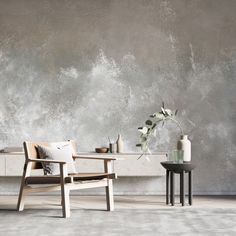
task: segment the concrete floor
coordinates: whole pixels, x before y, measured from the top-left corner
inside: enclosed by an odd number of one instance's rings
[[[194,206],[187,206],[183,207],[178,204],[174,207],[165,205],[165,196],[115,196],[115,211],[111,212],[105,211],[105,196],[71,196],[71,217],[66,219],[62,218],[60,202],[60,196],[28,196],[26,199],[25,211],[21,212],[15,212],[17,196],[0,196],[0,235],[9,236],[23,236],[27,235],[34,236],[61,236],[76,235],[85,236],[138,236],[175,235],[187,236],[212,235],[216,236],[229,235],[236,236],[236,196],[194,196]]]
[[[162,209],[167,208],[169,209],[182,207],[179,203],[179,198],[177,195],[175,200],[177,204],[173,207],[165,204],[165,196],[115,196],[115,209]],[[236,208],[236,196],[193,196],[193,204],[190,208]],[[105,196],[73,196],[73,194],[70,198],[71,205],[71,209],[105,209],[106,204],[105,201]],[[32,196],[26,196],[25,209],[60,209],[60,196]],[[0,209],[15,209],[17,201],[17,196],[0,196]],[[186,207],[190,207],[187,203],[187,197],[186,200]]]

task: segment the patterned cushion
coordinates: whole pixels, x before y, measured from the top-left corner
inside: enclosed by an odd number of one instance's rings
[[[41,146],[39,145],[37,146],[40,158],[43,159],[55,160],[59,160],[67,162],[67,167],[68,173],[77,173],[76,170],[72,156],[72,151],[71,146],[69,143],[68,145],[64,145],[56,147],[56,146],[51,147]],[[42,165],[44,170],[44,174],[47,175],[59,175],[60,173],[60,169],[59,164],[55,163],[43,163]]]

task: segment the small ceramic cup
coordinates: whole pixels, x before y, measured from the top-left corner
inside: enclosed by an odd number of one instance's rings
[[[115,143],[110,143],[109,145],[109,149],[111,153],[117,153],[117,144]]]

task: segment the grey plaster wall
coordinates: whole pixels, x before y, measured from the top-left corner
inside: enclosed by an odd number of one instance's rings
[[[136,151],[135,145],[138,139],[137,127],[141,125],[148,115],[159,110],[162,100],[171,108],[179,108],[179,119],[192,142],[192,159],[197,165],[194,183],[196,193],[231,194],[236,193],[236,71],[236,1],[232,0],[174,0],[170,1],[154,0],[44,0],[0,0],[0,146],[21,145],[23,140],[53,140],[76,139],[80,151],[91,151],[94,147],[107,144],[107,135],[115,138],[118,132],[124,136],[126,151]],[[164,178],[141,179],[120,179],[118,192],[141,191],[156,193],[164,192]],[[160,151],[173,149],[180,132],[171,124],[158,129],[158,137],[153,139],[152,150]],[[9,183],[13,183],[12,178]]]

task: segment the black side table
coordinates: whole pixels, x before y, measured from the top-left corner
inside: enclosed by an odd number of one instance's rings
[[[168,161],[164,162],[161,162],[161,164],[166,170],[166,203],[168,206],[169,202],[169,182],[170,184],[170,203],[171,203],[173,207],[175,203],[175,174],[180,174],[180,204],[181,202],[183,207],[185,204],[185,200],[184,181],[184,173],[188,173],[188,197],[189,205],[192,205],[192,171],[195,167],[196,166],[191,163],[176,163]],[[170,182],[169,180],[170,177]]]

